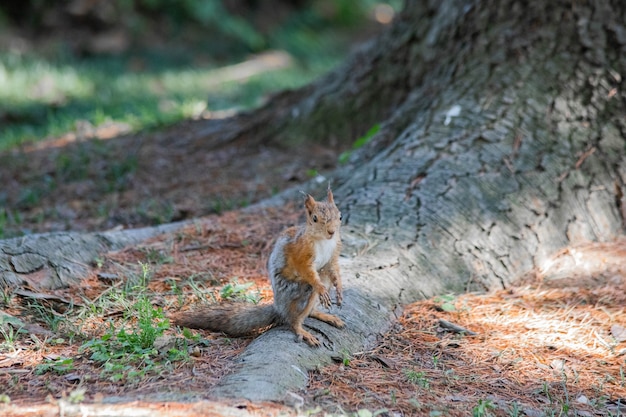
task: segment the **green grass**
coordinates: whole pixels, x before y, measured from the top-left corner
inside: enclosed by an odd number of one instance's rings
[[[249,292],[250,287],[254,284],[253,282],[239,283],[237,278],[233,278],[230,282],[224,285],[220,291],[220,297],[224,300],[239,300],[256,304],[260,301],[260,295],[256,292]]]
[[[39,375],[50,372],[54,372],[58,374],[65,374],[70,372],[74,370],[74,364],[72,358],[60,358],[58,359],[45,359],[44,362],[39,365],[35,368],[35,374]]]
[[[376,134],[380,129],[380,124],[376,124],[370,128],[364,135],[356,140],[352,145],[352,149],[344,152],[339,156],[339,163],[343,164],[348,162],[353,150],[356,150],[362,147],[371,141],[371,140]]]
[[[472,410],[472,417],[486,417],[495,415],[491,411],[496,408],[494,404],[491,400],[487,399],[488,400],[479,399],[477,404]]]
[[[424,372],[421,372],[413,370],[405,369],[404,373],[408,381],[415,385],[427,390],[430,388],[430,382]]]
[[[378,0],[341,0],[336,2],[334,15],[325,16],[321,9],[303,8],[265,34],[256,31],[250,24],[226,11],[219,2],[208,1],[173,4],[154,2],[151,6],[174,19],[181,30],[169,26],[169,40],[165,42],[147,38],[123,54],[109,55],[78,56],[59,39],[50,39],[45,47],[30,46],[23,50],[0,50],[0,145],[0,152],[21,145],[75,131],[77,122],[87,122],[96,127],[108,121],[123,123],[135,131],[163,126],[197,115],[204,110],[247,109],[257,106],[268,93],[302,86],[336,66],[345,56],[351,44],[351,39],[366,22]],[[246,61],[249,51],[285,50],[294,60],[289,68],[263,72],[243,80],[220,80],[221,68]],[[117,2],[119,7],[126,8],[127,25],[134,20],[149,28],[158,23],[125,2]],[[402,3],[398,0],[387,0],[397,11]],[[127,33],[134,33],[135,28],[130,25]]]
[[[146,288],[153,275],[149,265],[140,263],[141,271],[127,275],[124,286],[110,288],[94,301],[85,300],[85,306],[69,310],[61,315],[48,306],[30,303],[26,308],[36,320],[61,337],[41,339],[22,330],[22,322],[10,316],[3,317],[0,326],[0,337],[5,340],[0,345],[0,352],[14,352],[18,343],[31,345],[36,342],[35,350],[42,350],[55,345],[73,346],[79,353],[85,353],[100,369],[100,380],[121,381],[132,384],[138,382],[147,375],[157,375],[165,371],[171,371],[173,363],[189,360],[189,346],[204,342],[201,338],[188,331],[181,334],[172,330],[162,308],[153,304],[156,294]],[[76,357],[54,356],[45,358],[33,370],[36,375],[51,373],[59,375],[84,371],[81,361],[75,362]],[[93,323],[102,323],[97,332],[97,337],[93,332]],[[89,322],[89,333],[85,333],[82,327]],[[121,312],[108,318],[102,317],[112,312]],[[81,399],[78,390],[76,400]]]
[[[108,311],[113,308],[121,309],[123,316],[121,321],[108,320],[108,327],[100,337],[93,338],[82,344],[79,351],[88,353],[91,360],[102,364],[101,378],[115,381],[136,382],[147,375],[170,367],[172,362],[188,360],[188,340],[194,339],[192,334],[183,334],[182,338],[174,336],[166,336],[165,332],[170,329],[170,324],[161,307],[155,306],[152,301],[153,294],[146,289],[152,275],[150,268],[147,264],[140,264],[142,272],[137,276],[129,276],[124,288],[120,290],[115,289],[99,299],[98,303],[93,312]]]
[[[342,47],[330,34],[311,36],[284,44],[300,56],[289,68],[264,72],[242,81],[232,80],[219,81],[220,68],[244,61],[248,57],[240,54],[222,62],[211,62],[209,50],[195,51],[142,50],[126,55],[77,59],[62,53],[43,55],[34,53],[0,52],[0,120],[4,127],[0,132],[0,151],[48,137],[55,137],[75,130],[77,121],[86,121],[95,126],[110,121],[127,124],[133,130],[149,129],[169,124],[196,115],[204,110],[246,109],[258,106],[266,94],[279,90],[299,87],[326,72],[340,61]],[[308,50],[309,56],[300,55],[299,50]]]

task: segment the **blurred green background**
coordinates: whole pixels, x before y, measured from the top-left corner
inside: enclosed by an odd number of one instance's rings
[[[74,0],[70,1],[4,0],[0,5],[0,152],[44,139],[62,137],[64,133],[109,126],[113,134],[158,128],[188,118],[201,117],[211,112],[252,108],[259,105],[270,92],[302,86],[336,66],[354,43],[381,29],[402,6],[402,0],[179,0]],[[245,68],[260,68],[237,77],[238,64],[251,59],[253,64]],[[269,67],[255,66],[254,62],[270,62]],[[267,51],[283,51],[279,54],[267,55]],[[258,54],[264,54],[267,59],[259,61]]]

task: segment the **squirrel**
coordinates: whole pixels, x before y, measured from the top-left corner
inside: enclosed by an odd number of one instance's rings
[[[319,311],[316,307],[319,301],[323,307],[329,309],[331,305],[329,286],[334,286],[336,293],[336,305],[342,306],[342,286],[338,262],[341,247],[340,228],[342,217],[341,213],[335,204],[333,195],[329,184],[326,201],[316,201],[310,194],[306,195],[304,203],[306,218],[305,224],[288,228],[277,239],[269,256],[267,267],[274,296],[273,304],[263,305],[252,305],[240,303],[228,303],[210,306],[195,311],[179,313],[173,316],[173,322],[177,325],[183,327],[220,331],[234,337],[246,336],[262,329],[284,324],[288,325],[295,334],[298,342],[303,340],[312,347],[320,346],[319,340],[303,328],[303,321],[307,316],[320,320],[338,328],[344,327],[344,322],[337,316]]]

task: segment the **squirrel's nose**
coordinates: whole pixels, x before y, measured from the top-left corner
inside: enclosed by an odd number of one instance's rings
[[[334,234],[336,232],[333,230],[327,230],[327,232],[331,238]]]

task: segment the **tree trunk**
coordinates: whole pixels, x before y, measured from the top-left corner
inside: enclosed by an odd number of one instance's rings
[[[306,386],[307,370],[329,362],[333,356],[364,350],[392,322],[396,307],[434,294],[503,288],[537,272],[548,279],[559,274],[549,267],[553,255],[560,249],[590,241],[609,241],[622,234],[624,223],[626,100],[622,77],[626,75],[626,4],[618,0],[555,2],[444,0],[440,2],[409,0],[391,29],[348,59],[346,65],[314,84],[297,92],[281,94],[260,110],[240,117],[246,124],[235,137],[296,143],[306,151],[302,138],[324,141],[355,139],[377,123],[382,128],[365,147],[354,151],[348,163],[337,170],[332,180],[336,199],[344,216],[342,273],[346,289],[343,309],[338,312],[347,328],[339,330],[313,320],[305,322],[325,341],[319,350],[293,343],[291,333],[276,328],[258,337],[240,358],[238,367],[211,394],[260,400],[281,400],[287,392]],[[263,204],[277,204],[294,194],[287,193]]]
[[[610,241],[622,233],[624,225],[626,94],[621,88],[626,71],[626,6],[621,2],[444,1],[440,2],[407,1],[404,12],[390,31],[352,57],[345,68],[322,82],[336,87],[317,99],[318,107],[298,120],[306,131],[317,114],[339,113],[340,132],[362,132],[377,122],[382,129],[365,148],[355,151],[349,164],[337,170],[332,182],[345,220],[343,235],[348,242],[341,270],[348,289],[344,309],[338,313],[347,321],[347,329],[338,331],[318,322],[309,322],[325,336],[327,351],[300,346],[296,355],[281,348],[291,340],[287,332],[270,332],[256,339],[240,359],[240,368],[225,378],[213,394],[258,399],[279,399],[293,382],[304,388],[308,377],[303,371],[328,362],[333,353],[362,351],[392,321],[395,306],[440,293],[504,288],[531,274],[555,275],[573,265],[562,264],[560,272],[549,268],[552,256],[562,248],[590,241]],[[351,110],[368,115],[363,119],[350,115]]]

